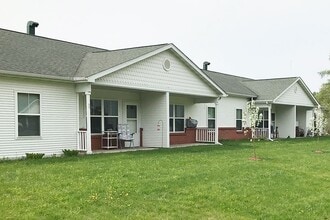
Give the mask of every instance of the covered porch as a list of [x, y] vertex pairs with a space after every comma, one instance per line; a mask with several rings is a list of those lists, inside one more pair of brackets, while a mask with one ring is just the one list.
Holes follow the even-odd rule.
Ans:
[[[89, 88], [91, 91], [78, 91], [77, 96], [79, 119], [79, 125], [77, 133], [77, 149], [89, 153], [96, 153], [101, 151], [116, 150], [143, 148], [166, 148], [183, 144], [192, 144], [198, 142], [207, 142], [217, 143], [217, 133], [215, 129], [207, 130], [187, 126], [187, 120], [191, 119], [200, 120], [204, 120], [205, 115], [201, 114], [198, 110], [197, 104], [204, 103], [217, 103], [218, 98], [165, 92], [127, 89], [103, 86], [87, 86], [83, 89]], [[134, 138], [133, 143], [124, 142], [120, 141], [118, 127], [121, 124], [127, 124]], [[115, 135], [110, 139], [105, 137], [109, 132]]]
[[260, 109], [259, 113], [263, 114], [262, 120], [256, 129], [256, 137], [264, 139], [289, 138], [305, 137], [312, 128], [313, 127], [312, 120], [314, 107], [302, 106], [295, 105], [273, 104], [266, 105], [260, 105]]

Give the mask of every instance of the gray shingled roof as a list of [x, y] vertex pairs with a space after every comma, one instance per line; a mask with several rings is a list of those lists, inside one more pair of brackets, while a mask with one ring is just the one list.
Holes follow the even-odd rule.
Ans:
[[251, 97], [257, 97], [257, 94], [252, 91], [247, 87], [243, 85], [242, 86], [242, 81], [247, 80], [251, 80], [251, 79], [222, 73], [211, 71], [206, 70], [202, 70], [209, 78], [227, 93], [227, 94], [231, 95], [235, 95]]
[[298, 78], [299, 77], [290, 77], [286, 78], [280, 78], [270, 79], [252, 80], [242, 81], [243, 86], [244, 85], [256, 93], [258, 96], [257, 100], [273, 100], [279, 96], [282, 92], [295, 82]]
[[159, 45], [141, 47], [125, 49], [111, 51], [97, 52], [88, 53], [84, 58], [77, 72], [76, 76], [81, 76], [86, 77], [102, 71], [116, 66], [134, 59], [156, 50], [165, 46], [169, 44], [163, 44]]
[[106, 50], [97, 48], [66, 42], [42, 37], [36, 36], [32, 36], [27, 34], [1, 29], [0, 30], [0, 70], [15, 71], [15, 72], [32, 73], [45, 75], [71, 77], [74, 76], [82, 60], [87, 53], [100, 51], [104, 51]]
[[33, 36], [23, 33], [2, 29], [0, 29], [0, 70], [4, 70], [17, 72], [38, 74], [42, 75], [67, 77], [70, 79], [75, 76], [79, 76], [86, 77], [139, 57], [150, 52], [158, 49], [168, 44], [131, 48], [112, 51], [63, 41], [37, 36]]
[[[165, 44], [132, 48], [112, 51], [73, 43], [36, 36], [32, 36], [27, 34], [3, 29], [0, 29], [0, 70], [27, 73], [33, 73], [43, 75], [67, 77], [70, 79], [75, 76], [82, 77], [87, 77], [129, 61], [154, 51], [169, 44]], [[210, 79], [228, 94], [249, 97], [257, 97], [258, 100], [273, 100], [278, 96], [295, 81], [299, 78], [295, 77], [275, 79], [256, 80], [210, 71], [202, 70]]]
[[286, 89], [299, 78], [297, 77], [280, 78], [268, 79], [264, 79], [256, 80], [248, 78], [231, 75], [212, 71], [203, 70], [204, 73], [229, 95], [235, 95], [249, 97], [257, 97], [257, 100], [265, 100], [269, 101], [273, 100], [277, 97]]

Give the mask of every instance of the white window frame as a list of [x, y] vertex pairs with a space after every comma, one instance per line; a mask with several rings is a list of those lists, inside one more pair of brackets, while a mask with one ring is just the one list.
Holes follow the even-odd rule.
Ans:
[[[214, 129], [216, 125], [215, 121], [216, 119], [216, 114], [215, 107], [213, 107], [209, 106], [208, 108], [207, 106], [207, 124], [208, 128], [211, 128], [209, 124], [209, 123], [210, 120], [214, 121]], [[209, 117], [209, 110], [210, 108], [214, 109], [214, 117], [212, 118]]]
[[[172, 132], [170, 129], [170, 133], [181, 133], [185, 132], [185, 127], [186, 129], [185, 122], [185, 106], [182, 104], [170, 104], [169, 107], [170, 109], [172, 105], [172, 108], [173, 116], [170, 116], [169, 114], [169, 120], [173, 120], [173, 128]], [[178, 120], [183, 120], [183, 130], [181, 131], [176, 131], [175, 125], [175, 121]], [[183, 116], [176, 116], [175, 113], [175, 107], [177, 106], [183, 106]], [[169, 112], [170, 113], [171, 109]]]
[[[42, 119], [42, 95], [40, 92], [32, 91], [15, 91], [15, 138], [18, 139], [39, 139], [43, 136]], [[20, 115], [24, 115], [39, 116], [39, 135], [31, 136], [19, 136], [19, 130], [18, 132], [19, 122], [18, 118]], [[18, 95], [21, 94], [26, 94], [39, 95], [39, 112], [38, 114], [24, 113], [19, 113], [18, 110]]]
[[[235, 127], [236, 131], [242, 131], [243, 129], [243, 110], [241, 109], [236, 109], [235, 112], [235, 119], [236, 117], [235, 123]], [[237, 121], [241, 121], [241, 129], [238, 129], [237, 126]], [[237, 111], [240, 110], [241, 112], [241, 118], [237, 118]]]
[[[97, 100], [101, 101], [101, 115], [92, 115], [91, 113], [91, 121], [93, 117], [94, 118], [101, 118], [101, 133], [90, 133], [93, 135], [98, 135], [103, 133], [105, 128], [104, 129], [104, 124], [105, 118], [117, 118], [117, 126], [119, 122], [119, 102], [118, 100], [110, 99], [93, 98], [91, 98], [91, 102], [93, 100]], [[104, 101], [116, 101], [117, 103], [117, 116], [113, 116], [107, 115], [104, 114]]]
[[[256, 127], [266, 129], [269, 127], [267, 125], [265, 128], [265, 123], [267, 120], [268, 125], [270, 124], [268, 123], [272, 123], [271, 119], [270, 121], [268, 117], [269, 112], [268, 114], [268, 109], [260, 109], [258, 115], [262, 114], [262, 118], [260, 122]], [[265, 120], [265, 115], [268, 118], [266, 119]]]

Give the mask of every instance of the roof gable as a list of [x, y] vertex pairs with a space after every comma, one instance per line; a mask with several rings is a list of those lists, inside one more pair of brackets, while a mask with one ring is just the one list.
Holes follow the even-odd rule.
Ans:
[[[170, 51], [179, 59], [191, 70], [198, 76], [200, 80], [207, 83], [213, 90], [217, 90], [217, 93], [226, 96], [226, 93], [217, 85], [211, 80], [187, 57], [175, 46], [172, 44], [162, 44], [164, 45], [152, 46], [146, 50], [142, 50], [143, 52], [134, 53], [126, 62], [118, 62], [118, 65], [108, 65], [109, 68], [97, 73], [91, 75], [87, 77], [88, 81], [93, 82], [106, 76], [111, 78], [110, 74], [118, 71], [137, 63], [145, 60], [156, 55], [160, 54], [165, 51]], [[144, 48], [140, 48], [139, 50]], [[126, 52], [130, 52], [129, 50]]]
[[319, 104], [313, 95], [300, 77], [297, 80], [279, 95], [279, 96], [274, 99], [274, 103], [291, 104], [293, 104], [303, 106], [311, 106], [311, 107], [319, 105]]
[[292, 77], [288, 78], [282, 78], [270, 79], [252, 80], [248, 80], [242, 81], [243, 86], [244, 85], [257, 94], [258, 96], [257, 100], [264, 101], [272, 101], [277, 97], [298, 79], [297, 77]]
[[[95, 79], [95, 85], [105, 85], [109, 86], [142, 90], [151, 91], [168, 92], [178, 94], [192, 95], [196, 97], [211, 97], [218, 98], [220, 93], [215, 87], [211, 86], [209, 82], [205, 79], [189, 65], [187, 65], [175, 51], [171, 49], [166, 50], [127, 66], [111, 72], [99, 78]], [[170, 69], [166, 69], [162, 66], [166, 60], [170, 63]]]

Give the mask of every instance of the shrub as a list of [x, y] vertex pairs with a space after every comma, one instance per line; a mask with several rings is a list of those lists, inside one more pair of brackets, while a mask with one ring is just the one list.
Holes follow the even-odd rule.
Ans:
[[26, 153], [26, 159], [40, 159], [46, 154], [43, 153]]
[[63, 149], [62, 151], [65, 157], [66, 156], [67, 157], [71, 157], [78, 156], [79, 152], [78, 150]]

